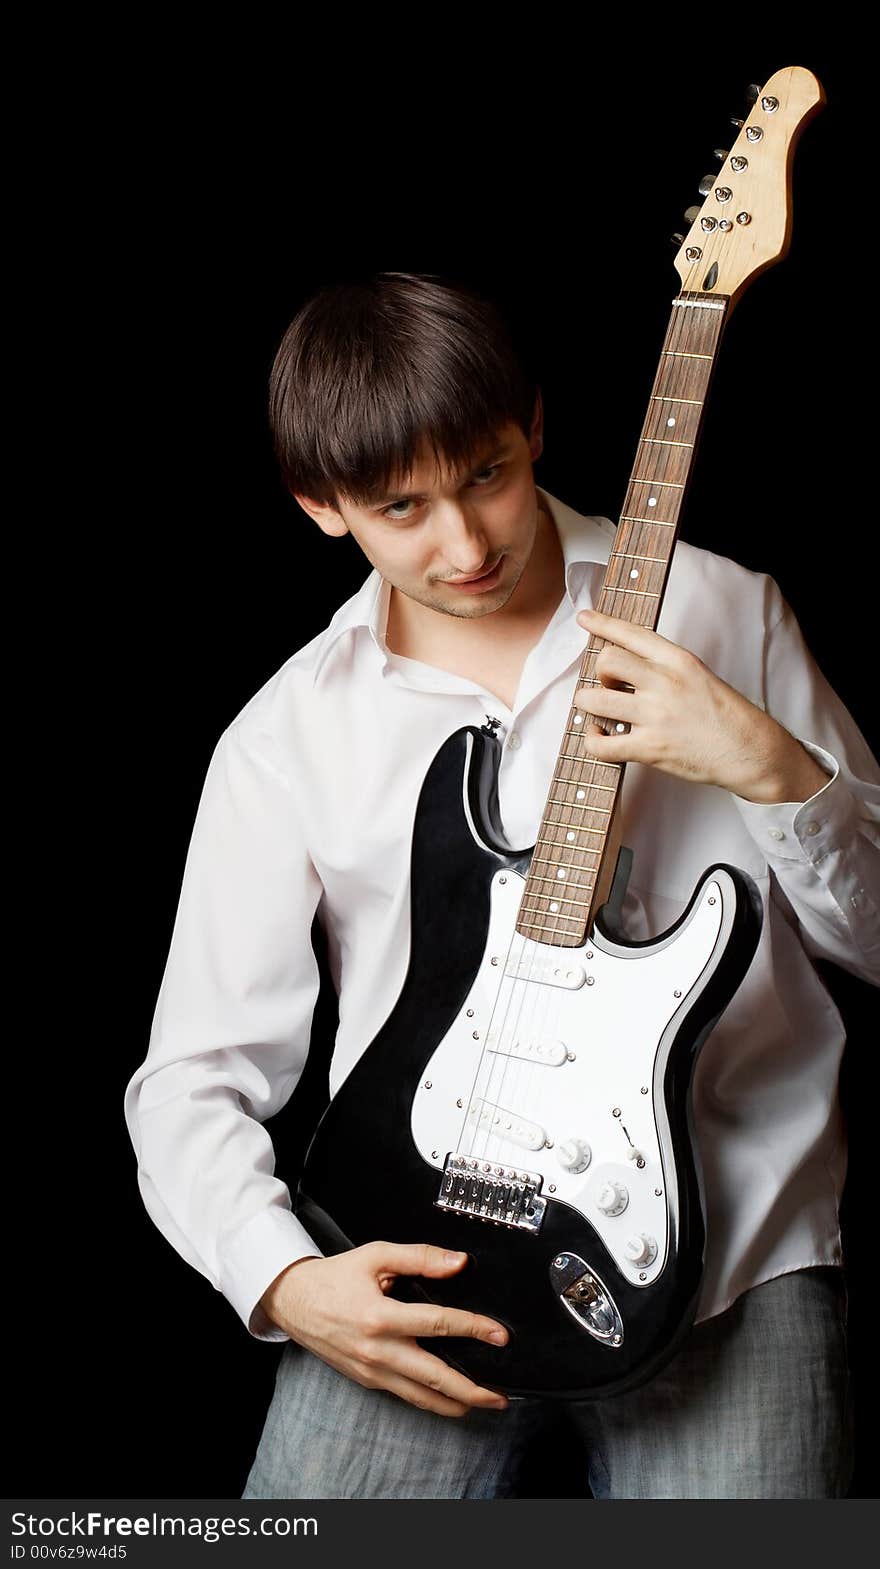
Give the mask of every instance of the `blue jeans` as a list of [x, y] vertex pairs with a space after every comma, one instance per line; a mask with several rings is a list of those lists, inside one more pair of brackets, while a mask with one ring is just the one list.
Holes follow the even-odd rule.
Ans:
[[[846, 1496], [853, 1470], [852, 1407], [846, 1344], [847, 1295], [842, 1269], [823, 1265], [783, 1275], [743, 1293], [728, 1310], [693, 1327], [675, 1359], [647, 1384], [622, 1396], [563, 1405], [569, 1436], [583, 1458], [583, 1479], [596, 1499], [645, 1498], [830, 1498]], [[363, 1388], [292, 1341], [281, 1353], [273, 1397], [242, 1498], [517, 1498], [517, 1475], [529, 1446], [558, 1431], [559, 1404], [532, 1399], [513, 1401], [505, 1412], [472, 1410], [459, 1419], [422, 1411], [386, 1391]]]

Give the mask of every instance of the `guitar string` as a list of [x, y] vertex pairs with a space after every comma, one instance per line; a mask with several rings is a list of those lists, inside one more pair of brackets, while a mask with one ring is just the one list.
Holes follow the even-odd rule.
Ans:
[[[497, 1006], [502, 994], [516, 938], [520, 937], [521, 951], [512, 964], [513, 974], [510, 978], [509, 994], [501, 1025], [495, 1032], [494, 1049], [490, 1050], [490, 1039], [484, 1042], [477, 1071], [477, 1080], [480, 1076], [480, 1069], [486, 1057], [495, 1057], [495, 1062], [490, 1064], [486, 1093], [482, 1098], [484, 1107], [488, 1106], [488, 1116], [485, 1122], [482, 1155], [484, 1163], [488, 1156], [490, 1139], [497, 1138], [503, 1142], [503, 1135], [491, 1132], [494, 1124], [493, 1111], [498, 1106], [503, 1112], [505, 1099], [509, 1098], [512, 1105], [526, 1105], [533, 1107], [538, 1104], [533, 1093], [537, 1073], [545, 1071], [545, 1065], [536, 1063], [533, 1058], [516, 1056], [516, 1035], [523, 1030], [523, 1014], [534, 976], [536, 966], [542, 962], [541, 949], [547, 945], [524, 938], [515, 931], [506, 955], [495, 1004], [487, 1029], [487, 1038], [491, 1032]], [[552, 1002], [550, 988], [535, 987], [530, 991], [533, 1002], [529, 1032], [529, 1038], [533, 1044], [540, 1044], [541, 1040], [548, 1038], [547, 1026], [554, 1001], [556, 1005], [555, 1017], [557, 1021], [561, 1010], [561, 999], [557, 995]], [[671, 330], [667, 334], [667, 347], [673, 348], [685, 341], [690, 341], [689, 330], [692, 318], [689, 310], [682, 310], [679, 315], [684, 319], [670, 323]], [[566, 773], [561, 781], [564, 789], [583, 786], [589, 787], [589, 779], [585, 776], [577, 777], [575, 770], [583, 768], [583, 761], [567, 760]], [[572, 825], [572, 801], [552, 802], [560, 808], [560, 816], [553, 820], [555, 826], [570, 829]], [[574, 743], [587, 739], [572, 727], [576, 712], [586, 712], [571, 705], [569, 711], [569, 721], [566, 733]], [[545, 918], [551, 913], [548, 909], [541, 918], [540, 923], [545, 932], [551, 926], [551, 936], [560, 936], [561, 923], [557, 916], [551, 923]], [[528, 976], [523, 980], [519, 974], [521, 955], [528, 941], [530, 960]], [[518, 991], [520, 999], [514, 1029], [508, 1035], [510, 1011]], [[545, 1006], [541, 1011], [543, 1017], [539, 1024], [535, 1017], [538, 993], [544, 989]], [[699, 264], [702, 269], [711, 263], [708, 256], [704, 255], [691, 269], [691, 277]], [[499, 1066], [501, 1070], [501, 1081], [497, 1090], [493, 1090], [492, 1081]], [[601, 765], [598, 759], [583, 759], [592, 763], [592, 774], [595, 782], [596, 767]], [[593, 716], [604, 730], [605, 723], [616, 724], [613, 719], [600, 720], [598, 716]], [[604, 645], [604, 640], [600, 646], [586, 649], [582, 661], [589, 652], [599, 652]], [[554, 901], [550, 895], [539, 895], [540, 899], [549, 906]], [[581, 864], [576, 866], [572, 863], [571, 870], [590, 870]], [[477, 1114], [475, 1136], [479, 1131], [482, 1118]], [[679, 291], [679, 297], [690, 281], [689, 276]], [[510, 1040], [510, 1050], [505, 1048], [505, 1035]], [[501, 1164], [498, 1155], [490, 1164]], [[514, 1075], [510, 1070], [511, 1063], [515, 1064]], [[474, 1151], [474, 1142], [472, 1138], [470, 1154]], [[537, 1161], [538, 1152], [526, 1152], [535, 1156]], [[524, 1098], [521, 1092], [524, 1087], [527, 1092]], [[563, 842], [553, 839], [552, 844]], [[540, 845], [542, 837], [539, 833], [538, 840]], [[660, 379], [659, 375], [655, 382], [655, 387]], [[670, 379], [675, 383], [674, 373]], [[567, 810], [568, 816], [561, 815]], [[524, 1047], [528, 1052], [528, 1042]], [[605, 734], [613, 733], [606, 729]], [[686, 385], [686, 375], [683, 379]]]

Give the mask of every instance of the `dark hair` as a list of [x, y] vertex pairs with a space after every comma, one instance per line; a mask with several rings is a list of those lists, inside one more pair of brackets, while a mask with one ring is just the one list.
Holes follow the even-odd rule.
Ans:
[[513, 346], [511, 331], [499, 306], [472, 287], [446, 275], [383, 271], [363, 279], [324, 286], [302, 306], [284, 334], [271, 369], [269, 415], [274, 447], [287, 489], [336, 508], [338, 496], [362, 507], [380, 502], [414, 466], [424, 441], [431, 445], [439, 469], [444, 462], [456, 473], [471, 466], [484, 442], [512, 421], [529, 435], [538, 387]]

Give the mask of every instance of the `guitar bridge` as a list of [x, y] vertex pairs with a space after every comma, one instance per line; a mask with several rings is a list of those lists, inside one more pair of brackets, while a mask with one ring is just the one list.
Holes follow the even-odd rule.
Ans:
[[540, 1229], [548, 1201], [539, 1195], [543, 1180], [542, 1174], [485, 1162], [453, 1151], [446, 1157], [438, 1196], [434, 1202], [436, 1206], [499, 1225], [534, 1232]]

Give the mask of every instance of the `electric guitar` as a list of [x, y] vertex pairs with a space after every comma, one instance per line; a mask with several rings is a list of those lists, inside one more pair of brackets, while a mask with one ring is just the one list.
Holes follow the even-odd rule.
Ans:
[[[586, 745], [587, 714], [570, 707], [536, 845], [517, 851], [504, 838], [496, 799], [500, 748], [493, 723], [460, 729], [440, 747], [421, 788], [413, 830], [410, 961], [398, 1002], [329, 1105], [307, 1152], [293, 1208], [321, 1248], [330, 1254], [374, 1240], [423, 1241], [469, 1254], [469, 1265], [450, 1280], [398, 1277], [394, 1294], [489, 1314], [509, 1327], [509, 1344], [498, 1349], [464, 1337], [430, 1337], [428, 1348], [478, 1383], [514, 1396], [596, 1399], [643, 1384], [673, 1356], [694, 1320], [703, 1274], [706, 1232], [702, 1178], [692, 1119], [691, 1080], [698, 1052], [747, 973], [760, 936], [762, 908], [758, 888], [745, 872], [721, 862], [708, 866], [678, 921], [650, 941], [628, 941], [619, 920], [632, 854], [621, 842], [618, 811], [625, 765], [598, 761]], [[722, 331], [747, 281], [786, 254], [790, 238], [789, 162], [795, 139], [826, 99], [810, 71], [791, 66], [750, 92], [755, 101], [717, 175], [700, 182], [704, 205], [689, 210], [675, 263], [680, 279], [598, 609], [653, 629], [659, 618], [681, 511]], [[577, 685], [599, 685], [593, 666], [603, 642], [589, 638]]]

